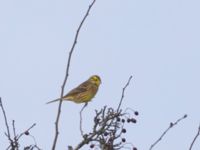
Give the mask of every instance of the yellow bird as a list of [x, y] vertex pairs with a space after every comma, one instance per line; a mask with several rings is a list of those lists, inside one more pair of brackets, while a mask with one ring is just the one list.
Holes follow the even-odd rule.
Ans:
[[[68, 93], [64, 96], [63, 96], [62, 100], [72, 101], [76, 103], [86, 103], [92, 100], [92, 99], [96, 94], [98, 90], [100, 83], [101, 85], [101, 80], [99, 76], [98, 75], [94, 75], [92, 76], [87, 80], [75, 88], [73, 89]], [[47, 104], [61, 100], [61, 98], [59, 98], [54, 100], [53, 100], [49, 102], [47, 102]]]

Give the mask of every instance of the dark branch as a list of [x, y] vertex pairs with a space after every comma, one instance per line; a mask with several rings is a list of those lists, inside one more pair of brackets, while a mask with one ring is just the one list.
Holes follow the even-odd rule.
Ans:
[[29, 128], [20, 134], [17, 138], [18, 141], [23, 135], [29, 135], [29, 131], [35, 126], [36, 126], [36, 123], [34, 123], [34, 124], [29, 127]]
[[69, 145], [68, 150], [77, 150], [81, 149], [84, 145], [88, 145], [90, 142], [90, 148], [92, 147], [96, 149], [98, 149], [97, 147], [104, 150], [111, 150], [115, 149], [116, 150], [120, 149], [125, 146], [125, 141], [123, 142], [122, 134], [123, 134], [127, 131], [124, 128], [125, 123], [129, 123], [128, 121], [126, 122], [125, 120], [130, 114], [125, 113], [121, 110], [118, 112], [112, 108], [107, 108], [107, 106], [105, 106], [99, 111], [96, 110], [96, 114], [94, 118], [94, 122], [92, 132], [85, 134], [84, 133], [83, 139], [74, 149], [70, 146]]
[[12, 123], [13, 130], [14, 138], [14, 143], [16, 147], [18, 147], [17, 134], [16, 133], [15, 124], [15, 120], [13, 120]]
[[126, 84], [122, 90], [122, 93], [119, 105], [118, 104], [117, 112], [118, 112], [121, 106], [124, 96], [125, 91], [129, 84], [132, 78], [132, 76], [130, 76], [127, 83]]
[[194, 138], [190, 146], [189, 150], [192, 150], [192, 148], [196, 140], [200, 134], [200, 125], [199, 125], [197, 133]]
[[[129, 84], [132, 78], [132, 76], [130, 76], [125, 86], [123, 87], [122, 92], [121, 98], [117, 109], [117, 112], [120, 112], [120, 108], [123, 100], [124, 99], [124, 95], [125, 91]], [[118, 128], [118, 122], [115, 122], [114, 131], [113, 130], [113, 135], [116, 135]], [[119, 136], [120, 136], [120, 135], [119, 134]], [[120, 143], [120, 145], [121, 145], [121, 144]]]
[[77, 150], [84, 146], [86, 144], [87, 144], [92, 141], [102, 141], [103, 139], [103, 134], [108, 128], [111, 129], [112, 129], [113, 125], [113, 120], [122, 115], [119, 113], [115, 113], [113, 109], [114, 108], [108, 108], [108, 110], [106, 106], [99, 111], [100, 112], [96, 111], [96, 115], [94, 119], [93, 133], [85, 134], [82, 141], [78, 144], [74, 150]]
[[187, 115], [184, 115], [184, 116], [180, 118], [175, 122], [173, 123], [171, 122], [169, 126], [162, 134], [150, 147], [149, 150], [152, 150], [154, 146], [158, 144], [169, 130], [179, 123], [181, 121], [186, 118], [187, 118]]
[[[89, 14], [90, 11], [96, 0], [92, 0], [94, 1], [89, 5], [89, 7], [80, 24], [79, 25], [75, 35], [74, 41], [71, 48], [69, 52], [68, 60], [67, 64], [66, 71], [63, 83], [61, 87], [61, 93], [60, 97], [62, 98], [63, 97], [64, 93], [65, 86], [68, 78], [70, 65], [73, 51], [74, 51], [75, 45], [76, 45], [79, 34], [84, 22], [85, 22], [86, 19]], [[53, 143], [52, 148], [52, 150], [55, 150], [56, 149], [57, 139], [58, 139], [59, 131], [58, 126], [61, 112], [62, 100], [62, 99], [59, 102], [58, 110], [55, 123], [55, 134]]]
[[[35, 123], [30, 127], [26, 130], [20, 134], [19, 135], [18, 137], [15, 126], [15, 122], [13, 119], [12, 124], [12, 129], [10, 132], [9, 126], [6, 115], [5, 110], [3, 106], [3, 104], [0, 96], [0, 106], [2, 110], [3, 114], [6, 127], [7, 131], [5, 134], [8, 138], [8, 139], [10, 142], [9, 146], [5, 149], [7, 150], [11, 149], [12, 150], [18, 150], [20, 145], [19, 143], [19, 139], [24, 135], [29, 135], [29, 131], [36, 125]], [[13, 136], [12, 138], [11, 131], [13, 132]], [[37, 145], [32, 145], [35, 147], [37, 147]]]
[[14, 145], [13, 140], [11, 138], [10, 131], [7, 119], [6, 113], [4, 108], [3, 105], [1, 98], [0, 96], [0, 106], [2, 110], [4, 118], [4, 120], [6, 127], [7, 131], [6, 135], [8, 138], [8, 139], [10, 142], [11, 147], [15, 146]]

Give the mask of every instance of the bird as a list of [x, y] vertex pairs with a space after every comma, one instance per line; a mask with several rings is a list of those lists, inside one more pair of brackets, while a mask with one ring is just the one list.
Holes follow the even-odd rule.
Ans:
[[61, 98], [58, 98], [54, 100], [48, 102], [45, 104], [49, 104], [54, 102], [59, 101], [62, 99], [62, 100], [71, 101], [77, 103], [77, 104], [82, 103], [87, 103], [93, 99], [97, 92], [101, 83], [101, 78], [97, 75], [92, 75], [89, 79], [82, 83], [78, 86], [70, 91], [65, 95]]

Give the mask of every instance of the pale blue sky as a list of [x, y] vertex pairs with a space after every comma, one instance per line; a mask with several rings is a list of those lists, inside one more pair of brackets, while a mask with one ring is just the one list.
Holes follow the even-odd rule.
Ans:
[[[94, 109], [98, 109], [106, 105], [116, 108], [121, 95], [121, 91], [129, 76], [134, 75], [131, 84], [126, 91], [123, 108], [130, 107], [139, 111], [140, 115], [136, 125], [127, 127], [128, 132], [126, 136], [129, 141], [136, 145], [139, 150], [147, 150], [168, 126], [170, 122], [175, 121], [186, 113], [190, 116], [171, 130], [161, 142], [153, 150], [188, 150], [189, 146], [197, 131], [200, 120], [200, 94], [199, 90], [200, 86], [200, 22], [199, 18], [200, 12], [200, 0], [169, 0], [165, 1], [157, 0], [120, 0], [97, 0], [97, 1], [82, 29], [78, 43], [73, 55], [69, 78], [66, 88], [66, 92], [88, 78], [92, 74], [99, 74], [102, 79], [102, 84], [98, 93], [84, 112], [84, 131], [90, 131], [93, 119]], [[38, 124], [31, 132], [35, 137], [39, 146], [45, 150], [51, 148], [54, 132], [54, 125], [57, 109], [57, 104], [45, 105], [45, 102], [60, 96], [61, 85], [63, 81], [69, 49], [72, 43], [76, 29], [91, 1], [87, 0], [82, 1], [74, 0], [69, 1], [59, 0], [0, 0], [0, 68], [1, 72], [0, 81], [0, 94], [7, 112], [9, 122], [14, 119], [16, 123], [16, 127], [19, 132], [27, 128], [34, 123]], [[63, 150], [69, 145], [75, 145], [80, 141], [79, 122], [79, 111], [82, 106], [67, 101], [63, 106], [60, 124], [60, 132], [57, 149]], [[8, 143], [4, 133], [5, 129], [1, 113], [0, 122], [0, 149], [5, 149]], [[198, 139], [193, 150], [200, 150], [200, 139]], [[31, 138], [25, 137], [22, 143], [33, 143]]]

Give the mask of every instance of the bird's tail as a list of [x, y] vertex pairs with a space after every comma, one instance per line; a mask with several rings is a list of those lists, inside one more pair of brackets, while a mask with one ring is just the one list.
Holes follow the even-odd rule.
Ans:
[[53, 100], [46, 103], [47, 104], [48, 104], [61, 100], [60, 98]]

